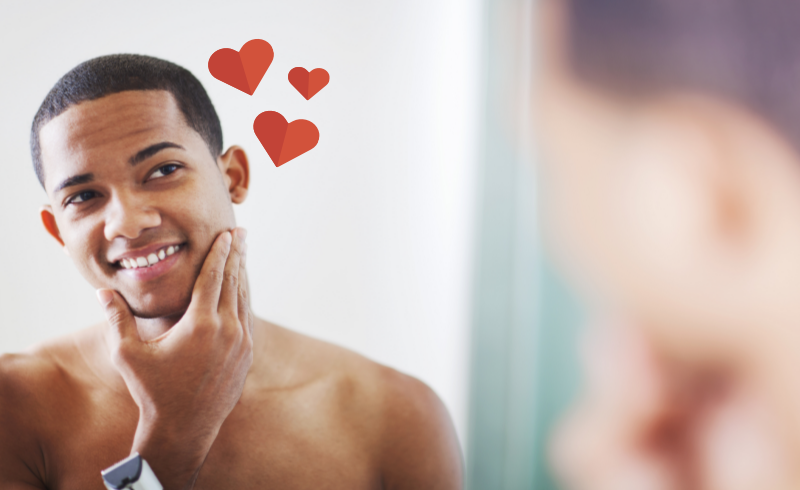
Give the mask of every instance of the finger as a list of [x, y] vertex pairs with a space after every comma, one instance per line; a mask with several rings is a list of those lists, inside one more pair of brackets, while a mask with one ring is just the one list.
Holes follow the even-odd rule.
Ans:
[[216, 314], [222, 285], [225, 265], [226, 260], [229, 254], [232, 238], [230, 232], [226, 231], [218, 236], [214, 242], [207, 256], [193, 289], [190, 309], [199, 310], [206, 310]]
[[112, 348], [116, 350], [124, 341], [131, 340], [139, 340], [138, 332], [135, 320], [131, 311], [125, 300], [115, 291], [107, 289], [98, 289], [96, 292], [98, 300], [103, 307], [109, 326], [109, 338], [112, 343]]
[[230, 251], [226, 262], [223, 277], [224, 278], [219, 299], [218, 312], [236, 316], [238, 312], [239, 278], [239, 274], [242, 251], [247, 232], [242, 228], [235, 228], [232, 233], [233, 238]]
[[238, 312], [239, 318], [246, 335], [252, 336], [252, 327], [253, 329], [249, 300], [249, 284], [247, 278], [246, 266], [247, 252], [247, 243], [245, 243], [243, 249], [242, 256], [240, 261], [239, 282]]

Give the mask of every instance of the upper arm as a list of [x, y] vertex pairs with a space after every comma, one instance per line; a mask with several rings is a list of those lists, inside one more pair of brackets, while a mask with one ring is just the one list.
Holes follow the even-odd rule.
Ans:
[[431, 489], [454, 490], [463, 488], [463, 461], [459, 443], [450, 416], [438, 396], [426, 385], [418, 380], [393, 371], [385, 381], [383, 391], [384, 419], [381, 446], [381, 470], [384, 489]]
[[20, 490], [47, 489], [37, 474], [41, 474], [42, 466], [41, 452], [33, 430], [35, 419], [31, 405], [31, 378], [34, 374], [35, 367], [28, 362], [24, 355], [0, 355], [0, 488], [10, 490]]

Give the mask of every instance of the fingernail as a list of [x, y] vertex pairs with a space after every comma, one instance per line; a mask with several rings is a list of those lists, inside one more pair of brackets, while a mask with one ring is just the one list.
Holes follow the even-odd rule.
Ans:
[[97, 289], [96, 292], [97, 297], [102, 306], [106, 306], [112, 302], [113, 298], [113, 291], [106, 289]]
[[223, 233], [223, 237], [222, 238], [224, 242], [224, 243], [229, 244], [231, 243], [232, 239], [231, 233], [228, 231], [227, 231]]
[[244, 241], [246, 238], [247, 234], [247, 230], [244, 228], [242, 228], [241, 227], [236, 229], [237, 237], [240, 241]]

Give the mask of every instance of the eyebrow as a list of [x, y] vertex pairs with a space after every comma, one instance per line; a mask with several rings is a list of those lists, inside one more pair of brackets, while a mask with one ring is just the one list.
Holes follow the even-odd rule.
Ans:
[[[164, 149], [171, 148], [175, 148], [185, 150], [182, 146], [172, 142], [167, 141], [154, 144], [138, 152], [129, 159], [130, 165], [134, 166], [153, 156]], [[53, 194], [69, 187], [83, 184], [94, 181], [94, 174], [87, 173], [69, 177], [60, 183], [54, 190]]]
[[66, 179], [54, 189], [53, 193], [57, 193], [65, 188], [90, 182], [94, 180], [94, 174], [90, 173], [87, 173], [69, 177]]
[[138, 152], [129, 159], [129, 163], [134, 166], [151, 157], [162, 150], [169, 148], [175, 148], [185, 150], [183, 147], [175, 143], [166, 141], [164, 142], [154, 144]]

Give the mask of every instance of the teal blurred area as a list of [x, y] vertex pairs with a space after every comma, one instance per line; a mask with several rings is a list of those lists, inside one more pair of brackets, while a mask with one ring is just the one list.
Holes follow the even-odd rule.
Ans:
[[557, 489], [548, 468], [546, 448], [549, 433], [574, 395], [578, 382], [577, 339], [583, 315], [579, 304], [557, 275], [544, 252], [537, 214], [536, 150], [530, 121], [535, 8], [532, 0], [484, 0], [483, 20], [481, 151], [478, 178], [478, 213], [471, 357], [469, 419], [467, 451], [467, 489], [475, 490]]

